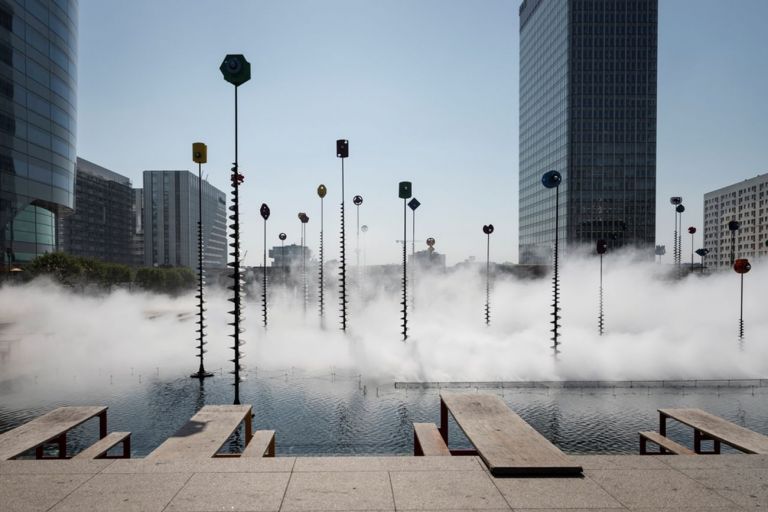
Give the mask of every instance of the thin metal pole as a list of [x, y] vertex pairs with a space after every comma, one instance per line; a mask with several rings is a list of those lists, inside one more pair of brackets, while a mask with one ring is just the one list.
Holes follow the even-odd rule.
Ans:
[[602, 336], [604, 332], [604, 320], [603, 297], [603, 254], [600, 254], [600, 278], [599, 301], [599, 335]]
[[238, 89], [236, 85], [234, 98], [235, 102], [235, 172], [233, 178], [233, 203], [232, 207], [233, 215], [232, 254], [234, 258], [232, 265], [233, 269], [233, 289], [234, 295], [232, 300], [234, 307], [233, 312], [234, 318], [232, 324], [234, 328], [233, 338], [234, 342], [233, 348], [234, 352], [234, 405], [240, 405], [239, 387], [240, 383], [240, 343], [241, 293], [240, 254], [239, 227], [239, 196], [238, 192], [239, 182], [238, 137]]
[[287, 268], [284, 249], [284, 240], [281, 240], [281, 256], [283, 269], [284, 285], [287, 285]]
[[324, 198], [320, 197], [321, 208], [320, 229], [320, 237], [319, 270], [319, 312], [321, 328], [325, 328], [324, 317], [324, 242], [323, 238], [324, 234]]
[[266, 264], [267, 246], [267, 219], [264, 219], [264, 232], [263, 237], [264, 241], [263, 252], [263, 273], [262, 294], [263, 316], [263, 325], [266, 330], [268, 325], [267, 308], [267, 269]]
[[204, 364], [204, 345], [206, 344], [204, 340], [205, 333], [204, 310], [204, 274], [203, 259], [204, 255], [203, 240], [202, 217], [202, 179], [201, 162], [198, 162], [198, 263], [198, 323], [199, 343], [198, 347], [199, 351], [198, 356], [200, 358], [198, 373], [191, 376], [202, 379], [213, 375], [205, 371]]
[[307, 291], [307, 284], [306, 261], [306, 232], [305, 228], [306, 224], [302, 222], [301, 224], [302, 256], [302, 267], [303, 289], [303, 309], [305, 315], [306, 313], [308, 300]]
[[744, 333], [743, 310], [743, 303], [744, 289], [743, 285], [744, 279], [744, 273], [740, 274], [741, 278], [740, 287], [740, 308], [739, 331], [739, 341], [743, 341], [744, 337]]
[[490, 324], [490, 248], [490, 233], [487, 233], [487, 247], [486, 270], [486, 302], [485, 315], [486, 325], [489, 326]]
[[559, 313], [559, 270], [558, 266], [559, 250], [559, 183], [556, 187], [555, 233], [553, 272], [553, 290], [554, 290], [552, 319], [553, 328], [551, 331], [553, 335], [552, 339], [554, 343], [552, 347], [556, 356], [559, 352], [558, 348], [559, 342], [559, 335], [558, 331], [560, 318]]
[[403, 202], [403, 260], [403, 275], [402, 279], [403, 283], [402, 307], [403, 307], [402, 311], [403, 315], [402, 319], [403, 337], [403, 342], [407, 341], [407, 263], [407, 207], [406, 200], [404, 197]]
[[340, 317], [341, 321], [341, 330], [346, 333], [347, 323], [347, 317], [346, 276], [346, 262], [345, 239], [345, 194], [344, 171], [344, 158], [341, 158], [341, 164], [342, 178], [341, 183], [342, 187], [341, 214], [340, 258], [340, 301], [341, 313]]
[[691, 272], [693, 272], [694, 264], [694, 239], [695, 233], [691, 233]]

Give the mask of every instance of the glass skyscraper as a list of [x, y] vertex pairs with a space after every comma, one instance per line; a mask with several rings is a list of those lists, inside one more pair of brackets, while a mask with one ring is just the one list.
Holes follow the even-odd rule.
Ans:
[[76, 130], [77, 28], [78, 0], [0, 0], [0, 247], [5, 268], [28, 261], [39, 255], [57, 250], [57, 227], [59, 216], [72, 212], [76, 154]]
[[657, 38], [658, 0], [525, 0], [520, 7], [520, 105], [519, 178], [520, 262], [525, 264], [548, 263], [554, 238], [555, 191], [542, 187], [541, 178], [546, 171], [555, 170], [561, 172], [559, 239], [569, 246], [581, 244], [594, 246], [596, 240], [605, 239], [610, 247], [632, 246], [647, 252], [652, 258], [655, 238]]

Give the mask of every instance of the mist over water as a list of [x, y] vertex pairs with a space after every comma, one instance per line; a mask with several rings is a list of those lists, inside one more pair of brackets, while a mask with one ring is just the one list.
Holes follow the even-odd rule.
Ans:
[[[366, 380], [386, 381], [613, 380], [759, 378], [766, 377], [768, 319], [760, 293], [768, 286], [768, 273], [759, 260], [745, 277], [744, 302], [745, 342], [738, 343], [739, 277], [733, 270], [672, 280], [670, 266], [639, 262], [630, 254], [609, 254], [604, 261], [605, 336], [597, 335], [599, 260], [594, 255], [567, 258], [561, 269], [561, 353], [555, 360], [551, 347], [551, 277], [527, 280], [499, 274], [492, 283], [490, 328], [484, 324], [485, 282], [484, 265], [444, 274], [417, 274], [408, 291], [414, 291], [414, 307], [408, 313], [409, 339], [401, 342], [400, 290], [367, 279], [349, 292], [349, 328], [346, 335], [339, 331], [337, 290], [327, 286], [325, 329], [320, 327], [316, 297], [311, 298], [305, 316], [301, 290], [270, 286], [268, 330], [263, 329], [258, 281], [245, 306], [244, 362], [249, 372], [297, 368], [307, 371], [336, 369], [357, 371]], [[31, 283], [0, 288], [0, 321], [14, 323], [2, 332], [3, 339], [11, 339], [9, 360], [0, 366], [0, 379], [60, 373], [83, 380], [108, 374], [190, 373], [197, 370], [195, 292], [178, 298], [121, 290], [95, 296], [74, 293], [43, 279]], [[231, 370], [231, 339], [229, 291], [212, 288], [206, 292], [207, 352], [205, 362], [207, 370]]]

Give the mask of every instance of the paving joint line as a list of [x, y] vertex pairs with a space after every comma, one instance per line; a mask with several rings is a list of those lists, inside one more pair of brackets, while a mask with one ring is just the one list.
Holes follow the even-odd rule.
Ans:
[[295, 466], [297, 459], [295, 456], [293, 459], [293, 463], [289, 472], [289, 478], [286, 484], [280, 504], [277, 511], [283, 510], [283, 506], [286, 498], [288, 489], [294, 473]]
[[[185, 487], [196, 473], [192, 472], [186, 480], [173, 496], [171, 497], [167, 503], [163, 506], [162, 511], [163, 512], [167, 509], [170, 504], [178, 495]], [[147, 473], [145, 474], [149, 474], [151, 473]]]
[[88, 478], [80, 484], [78, 485], [63, 497], [55, 503], [46, 509], [46, 512], [50, 511], [65, 500], [72, 494], [91, 480], [96, 476], [100, 474], [108, 467], [112, 465], [112, 463], [110, 463], [101, 470], [99, 472], [91, 474], [89, 478]]

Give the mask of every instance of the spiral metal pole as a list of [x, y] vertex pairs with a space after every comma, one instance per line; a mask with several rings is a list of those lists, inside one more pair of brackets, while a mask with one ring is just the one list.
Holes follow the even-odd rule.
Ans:
[[674, 265], [678, 265], [679, 258], [678, 253], [678, 213], [679, 212], [675, 211], [675, 217], [673, 247], [673, 255]]
[[213, 374], [206, 371], [204, 367], [204, 354], [206, 351], [203, 347], [208, 343], [204, 341], [206, 324], [204, 314], [205, 310], [204, 303], [204, 267], [203, 263], [204, 253], [203, 230], [202, 225], [202, 180], [201, 163], [198, 163], [198, 221], [197, 225], [198, 231], [198, 288], [196, 297], [198, 300], [198, 328], [196, 332], [198, 333], [198, 347], [199, 368], [197, 373], [190, 375], [194, 378], [203, 379], [207, 377], [212, 377]]
[[324, 303], [324, 206], [324, 200], [321, 196], [320, 200], [321, 206], [320, 229], [319, 261], [319, 312], [321, 327], [325, 328]]
[[560, 326], [559, 324], [560, 316], [559, 297], [560, 293], [559, 288], [559, 202], [559, 184], [556, 188], [555, 232], [554, 250], [553, 257], [553, 302], [552, 304], [553, 310], [551, 314], [552, 318], [551, 323], [553, 327], [551, 331], [553, 334], [552, 339], [554, 352], [556, 356], [559, 352], [559, 334], [558, 330]]
[[266, 265], [267, 245], [267, 219], [264, 219], [264, 233], [263, 240], [264, 238], [263, 257], [263, 271], [262, 294], [263, 323], [263, 327], [266, 329], [268, 325], [267, 291], [267, 269]]
[[485, 313], [485, 317], [486, 325], [489, 326], [490, 324], [490, 249], [489, 251], [490, 243], [490, 232], [487, 235], [487, 248], [486, 271], [486, 294]]
[[344, 172], [344, 158], [341, 158], [341, 164], [342, 178], [341, 182], [342, 194], [340, 209], [341, 222], [340, 227], [340, 257], [339, 280], [340, 289], [339, 290], [341, 330], [346, 333], [347, 325], [347, 299], [346, 278], [345, 223], [345, 195]]
[[603, 295], [603, 254], [600, 254], [600, 276], [599, 299], [599, 321], [598, 319], [599, 334], [601, 337], [604, 333], [604, 318]]
[[739, 340], [741, 343], [744, 339], [744, 332], [743, 311], [743, 304], [744, 288], [743, 284], [744, 280], [744, 275], [742, 272], [740, 283], [740, 307], [739, 330]]
[[403, 258], [402, 296], [401, 304], [402, 306], [402, 329], [403, 343], [408, 339], [407, 330], [407, 206], [405, 198], [403, 200], [403, 252], [402, 250]]
[[233, 321], [228, 324], [234, 327], [234, 333], [230, 335], [233, 339], [233, 347], [234, 357], [231, 361], [235, 367], [231, 373], [234, 375], [234, 405], [240, 405], [239, 389], [241, 380], [240, 375], [242, 354], [240, 348], [244, 343], [240, 338], [240, 334], [245, 330], [241, 327], [242, 299], [241, 295], [242, 289], [242, 276], [240, 268], [240, 234], [239, 211], [239, 185], [241, 177], [239, 173], [238, 154], [238, 116], [237, 87], [235, 87], [235, 161], [232, 170], [232, 204], [229, 209], [232, 213], [228, 218], [233, 222], [228, 226], [232, 229], [230, 246], [233, 250], [229, 254], [233, 257], [233, 261], [227, 264], [232, 268], [231, 278], [234, 284], [228, 288], [233, 292], [233, 297], [227, 300], [233, 303], [233, 310], [229, 312], [233, 317]]
[[305, 316], [308, 305], [308, 285], [307, 281], [306, 260], [306, 224], [302, 222], [301, 227], [302, 251], [302, 268], [303, 290], [303, 307]]

